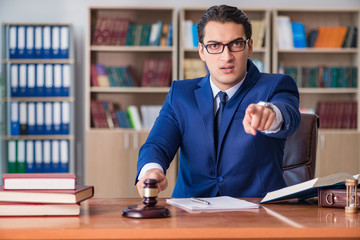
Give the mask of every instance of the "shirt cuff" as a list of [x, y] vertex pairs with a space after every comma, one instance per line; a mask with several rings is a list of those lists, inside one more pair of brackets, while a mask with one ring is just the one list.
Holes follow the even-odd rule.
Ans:
[[[281, 111], [273, 104], [272, 103], [270, 107], [274, 110], [275, 114], [275, 118], [272, 124], [268, 130], [261, 131], [264, 132], [262, 133], [269, 134], [278, 132], [281, 128], [281, 126], [283, 122], [283, 117]], [[266, 104], [266, 102], [260, 101], [261, 102], [257, 103], [258, 105], [265, 106]]]
[[144, 177], [146, 172], [151, 169], [157, 168], [162, 170], [163, 172], [163, 168], [157, 163], [147, 163], [149, 164], [145, 164], [142, 168], [139, 174], [138, 179], [139, 180], [143, 177]]

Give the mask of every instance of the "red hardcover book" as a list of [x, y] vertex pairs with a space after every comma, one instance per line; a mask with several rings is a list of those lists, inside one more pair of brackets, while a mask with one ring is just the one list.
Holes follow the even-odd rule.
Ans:
[[75, 189], [75, 182], [76, 178], [74, 174], [70, 173], [5, 173], [3, 175], [4, 189], [7, 190], [33, 189]]
[[99, 18], [96, 24], [94, 33], [93, 42], [94, 45], [111, 45], [111, 36], [113, 29], [113, 20], [110, 18], [106, 17], [103, 17]]
[[85, 185], [76, 185], [76, 189], [72, 190], [4, 190], [4, 186], [2, 184], [0, 187], [0, 201], [3, 202], [33, 203], [68, 203], [66, 204], [75, 203], [79, 203], [94, 196], [94, 187]]
[[99, 19], [98, 17], [95, 27], [92, 42], [93, 45], [105, 45], [105, 40], [103, 36], [103, 32], [105, 28], [106, 20], [106, 18], [102, 17], [100, 17]]
[[163, 61], [165, 62], [164, 67], [164, 69], [162, 69], [161, 80], [161, 85], [162, 87], [166, 87], [170, 86], [171, 78], [172, 67], [172, 63], [171, 59], [164, 59]]
[[143, 70], [143, 74], [141, 84], [142, 87], [149, 87], [153, 86], [153, 80], [156, 79], [156, 72], [157, 68], [156, 59], [150, 59], [150, 58], [145, 60]]
[[90, 106], [91, 108], [91, 115], [93, 126], [96, 128], [109, 128], [107, 121], [106, 116], [104, 105], [102, 101], [95, 100], [91, 100]]
[[98, 87], [99, 85], [98, 81], [97, 80], [98, 76], [97, 74], [97, 70], [95, 64], [91, 64], [91, 82], [92, 86]]

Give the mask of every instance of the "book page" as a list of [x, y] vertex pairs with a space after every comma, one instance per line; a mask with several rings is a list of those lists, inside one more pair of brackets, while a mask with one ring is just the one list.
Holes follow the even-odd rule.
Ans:
[[344, 183], [346, 179], [351, 179], [354, 177], [350, 174], [342, 172], [341, 172], [339, 173], [338, 173], [330, 175], [324, 177], [320, 177], [314, 186], [315, 187], [321, 187]]
[[262, 203], [273, 200], [283, 198], [288, 196], [290, 197], [294, 194], [313, 188], [313, 187], [316, 183], [318, 179], [319, 178], [314, 178], [316, 179], [308, 180], [308, 181], [297, 184], [290, 186], [277, 190], [270, 192], [269, 191], [260, 203]]

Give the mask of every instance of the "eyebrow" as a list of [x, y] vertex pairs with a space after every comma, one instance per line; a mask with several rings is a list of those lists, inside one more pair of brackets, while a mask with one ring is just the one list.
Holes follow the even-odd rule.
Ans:
[[[238, 37], [240, 38], [237, 38], [233, 40], [232, 40], [227, 43], [226, 44], [236, 41], [240, 40], [244, 41], [246, 40], [242, 37]], [[208, 44], [221, 43], [221, 44], [223, 43], [218, 41], [212, 40], [210, 40], [206, 43]]]

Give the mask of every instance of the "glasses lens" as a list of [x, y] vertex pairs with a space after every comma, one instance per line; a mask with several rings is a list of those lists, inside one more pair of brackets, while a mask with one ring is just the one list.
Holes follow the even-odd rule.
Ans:
[[230, 50], [230, 51], [235, 52], [243, 51], [244, 50], [246, 45], [246, 41], [240, 40], [236, 40], [236, 41], [229, 43], [228, 46]]
[[207, 50], [210, 54], [214, 54], [221, 53], [223, 50], [224, 46], [222, 44], [218, 43], [213, 43], [215, 44], [209, 44], [205, 46]]

